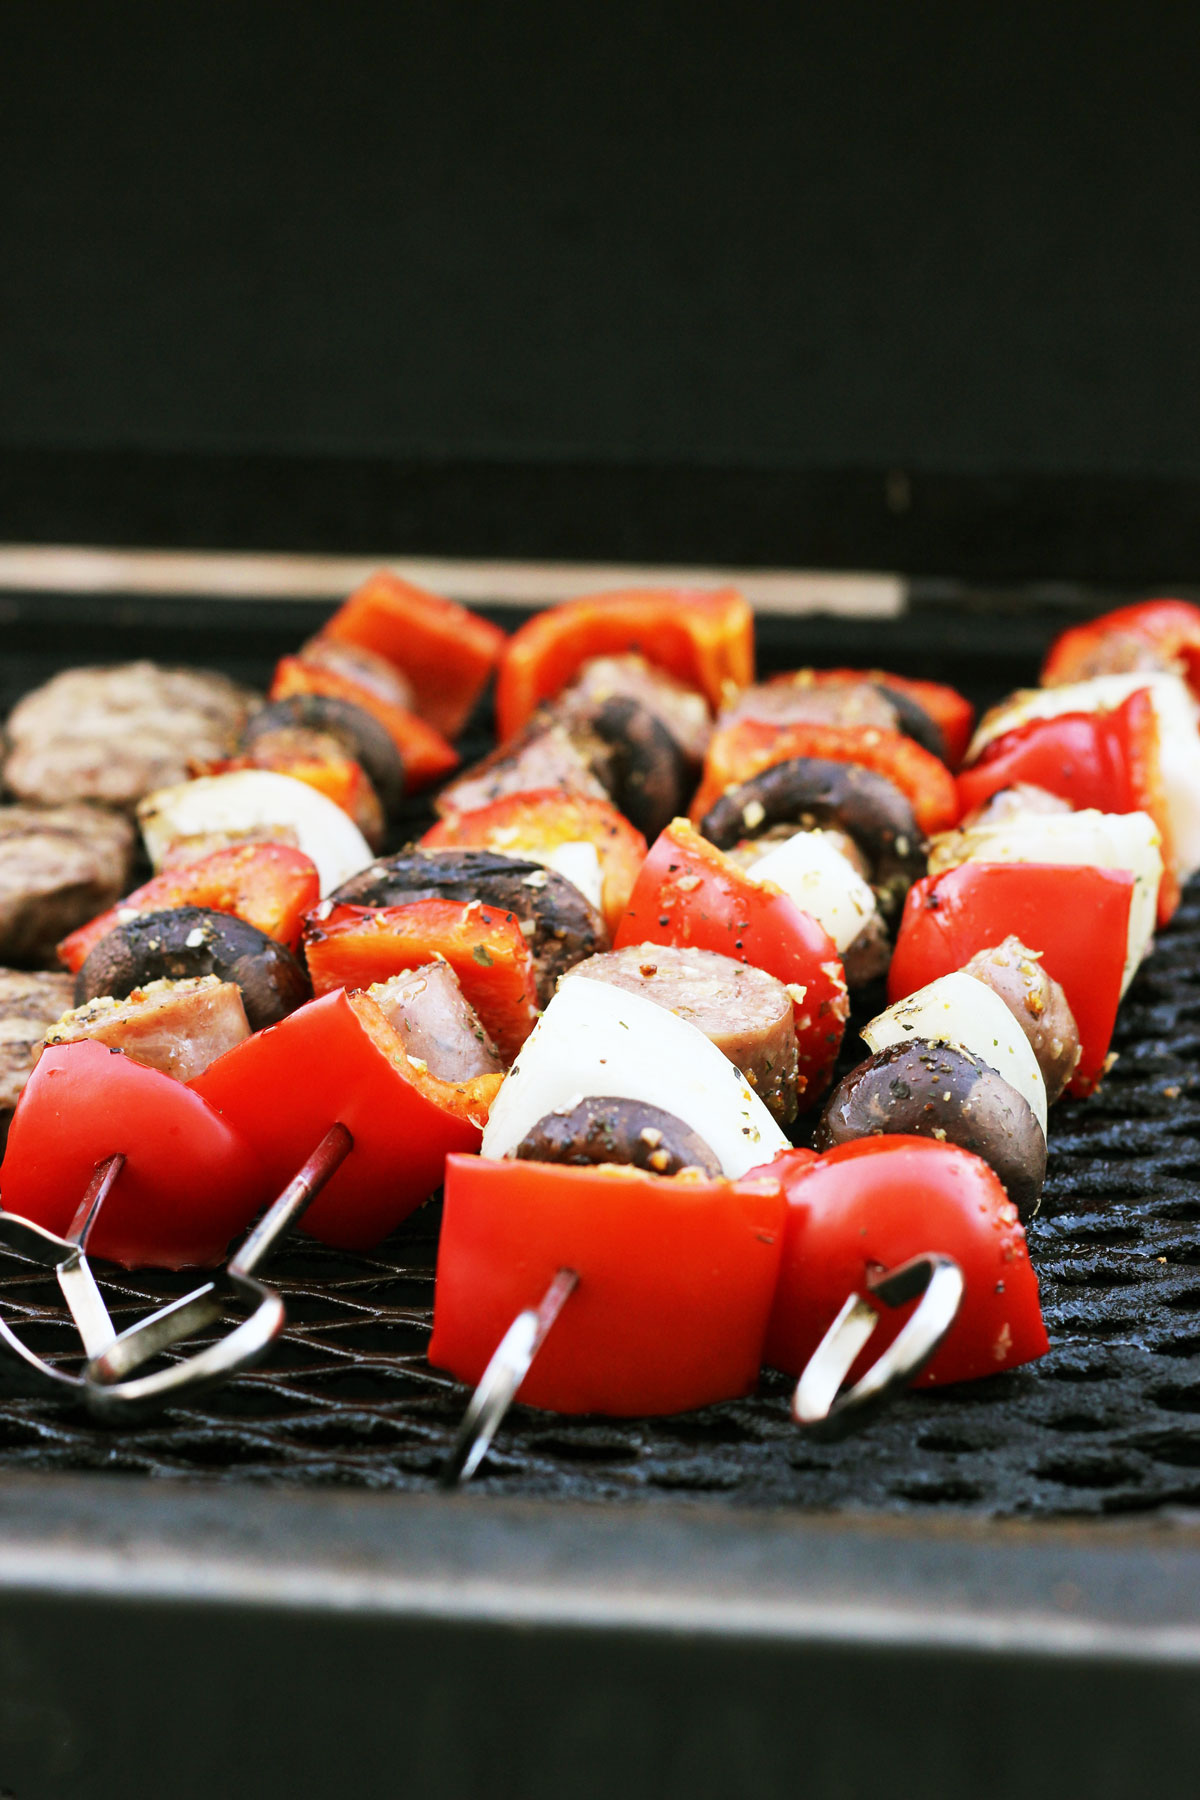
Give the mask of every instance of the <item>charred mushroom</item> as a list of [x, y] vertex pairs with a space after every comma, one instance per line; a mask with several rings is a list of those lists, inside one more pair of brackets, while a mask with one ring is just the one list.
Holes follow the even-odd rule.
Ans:
[[330, 904], [388, 906], [435, 898], [466, 902], [477, 899], [516, 914], [526, 932], [536, 965], [539, 1005], [549, 1004], [559, 976], [580, 960], [608, 949], [608, 934], [601, 916], [572, 881], [533, 862], [482, 850], [428, 850], [411, 847], [390, 858], [371, 863], [330, 895]]
[[785, 822], [797, 829], [831, 826], [852, 838], [866, 857], [871, 869], [871, 880], [884, 912], [895, 912], [911, 884], [925, 873], [926, 844], [907, 798], [885, 777], [857, 765], [812, 758], [797, 758], [777, 764], [725, 793], [701, 820], [700, 831], [720, 848], [725, 849]]
[[1046, 1136], [1027, 1100], [989, 1066], [964, 1051], [945, 1044], [917, 1041], [891, 1044], [854, 1069], [832, 1093], [822, 1113], [814, 1140], [819, 1151], [869, 1135], [912, 1133], [954, 1143], [982, 1157], [994, 1169], [1024, 1221], [1032, 1217], [1039, 1205], [1046, 1167]]
[[609, 748], [610, 754], [603, 778], [615, 805], [650, 842], [685, 808], [694, 784], [691, 764], [675, 737], [652, 711], [633, 697], [615, 696], [597, 704], [587, 717], [590, 733]]
[[124, 997], [159, 980], [178, 981], [212, 974], [239, 987], [252, 1032], [277, 1022], [312, 997], [306, 972], [289, 950], [248, 923], [233, 916], [189, 906], [145, 914], [117, 927], [97, 944], [78, 972], [74, 994], [77, 1008], [100, 996]]
[[251, 716], [242, 732], [241, 747], [248, 748], [261, 738], [282, 730], [303, 730], [323, 733], [337, 740], [364, 770], [386, 811], [392, 813], [404, 794], [404, 772], [400, 754], [390, 735], [373, 715], [347, 701], [320, 694], [298, 695], [272, 702]]
[[628, 1164], [661, 1175], [672, 1175], [686, 1167], [698, 1168], [711, 1177], [721, 1175], [721, 1166], [713, 1151], [699, 1135], [674, 1114], [647, 1103], [612, 1097], [585, 1098], [567, 1112], [551, 1112], [540, 1119], [525, 1135], [510, 1154], [518, 1159], [579, 1165]]

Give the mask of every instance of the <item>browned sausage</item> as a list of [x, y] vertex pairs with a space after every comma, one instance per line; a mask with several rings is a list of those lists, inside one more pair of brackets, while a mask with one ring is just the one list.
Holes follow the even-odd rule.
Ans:
[[374, 985], [368, 990], [400, 1035], [408, 1056], [424, 1064], [432, 1074], [448, 1082], [462, 1082], [478, 1075], [503, 1071], [505, 1066], [474, 1011], [463, 994], [456, 975], [446, 963], [432, 963]]
[[796, 1116], [798, 1059], [792, 998], [785, 986], [764, 971], [710, 951], [646, 944], [626, 948], [579, 963], [566, 979], [581, 975], [607, 982], [656, 1002], [699, 1028], [734, 1063], [780, 1123], [787, 1124]]
[[65, 1014], [46, 1034], [46, 1044], [60, 1044], [90, 1037], [142, 1064], [188, 1082], [219, 1057], [251, 1034], [239, 987], [211, 975], [174, 981], [161, 978], [122, 997], [100, 996]]
[[1062, 987], [1042, 967], [1037, 954], [1031, 951], [1014, 935], [1009, 935], [999, 945], [976, 952], [962, 971], [987, 985], [1005, 1002], [1030, 1042], [1045, 1082], [1047, 1104], [1055, 1102], [1064, 1091], [1082, 1054], [1077, 1024]]

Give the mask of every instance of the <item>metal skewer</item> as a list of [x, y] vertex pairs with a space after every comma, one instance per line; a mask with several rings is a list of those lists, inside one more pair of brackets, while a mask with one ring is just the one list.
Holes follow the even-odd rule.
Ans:
[[928, 1252], [894, 1268], [867, 1276], [872, 1296], [895, 1308], [921, 1295], [920, 1304], [885, 1351], [852, 1388], [841, 1391], [853, 1365], [878, 1324], [880, 1311], [856, 1293], [849, 1296], [802, 1372], [793, 1394], [791, 1409], [794, 1422], [816, 1436], [835, 1439], [861, 1427], [919, 1375], [944, 1340], [958, 1314], [966, 1284], [959, 1265], [947, 1256]]
[[[103, 1353], [115, 1339], [115, 1331], [85, 1255], [86, 1241], [125, 1161], [124, 1154], [117, 1154], [98, 1164], [66, 1235], [62, 1237], [21, 1216], [0, 1209], [0, 1243], [42, 1265], [52, 1266], [88, 1359]], [[5, 1396], [83, 1393], [83, 1376], [61, 1369], [28, 1349], [12, 1327], [0, 1318], [0, 1390]]]
[[[97, 1418], [110, 1423], [138, 1418], [211, 1388], [258, 1362], [281, 1332], [286, 1316], [281, 1295], [255, 1278], [255, 1270], [309, 1206], [353, 1148], [353, 1136], [343, 1124], [335, 1123], [247, 1238], [223, 1272], [112, 1338], [90, 1361], [82, 1379], [89, 1408]], [[183, 1339], [220, 1321], [228, 1299], [251, 1302], [251, 1312], [231, 1332], [187, 1357], [140, 1377], [133, 1372]]]
[[480, 1464], [554, 1322], [578, 1284], [578, 1275], [571, 1269], [559, 1269], [536, 1308], [522, 1311], [510, 1326], [490, 1360], [469, 1403], [452, 1448], [439, 1477], [440, 1486], [451, 1489], [468, 1481]]

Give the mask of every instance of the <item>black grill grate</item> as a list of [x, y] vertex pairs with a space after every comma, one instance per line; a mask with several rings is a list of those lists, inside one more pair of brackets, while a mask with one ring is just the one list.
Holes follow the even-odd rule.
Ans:
[[[473, 1485], [499, 1493], [635, 1501], [724, 1495], [732, 1504], [899, 1510], [961, 1508], [1002, 1515], [1092, 1515], [1200, 1505], [1200, 879], [1124, 1001], [1115, 1044], [1120, 1060], [1097, 1097], [1053, 1110], [1046, 1200], [1030, 1234], [1053, 1351], [1038, 1365], [990, 1381], [908, 1397], [860, 1437], [830, 1446], [803, 1441], [787, 1419], [788, 1382], [768, 1374], [759, 1397], [676, 1419], [638, 1422], [562, 1419], [515, 1408]], [[371, 1256], [346, 1256], [299, 1238], [272, 1261], [268, 1274], [288, 1298], [289, 1328], [268, 1363], [202, 1404], [123, 1431], [97, 1428], [83, 1411], [41, 1401], [0, 1402], [0, 1468], [121, 1471], [161, 1476], [429, 1490], [465, 1406], [465, 1392], [426, 1364], [438, 1214], [428, 1206]], [[320, 608], [254, 619], [245, 605], [99, 607], [39, 599], [18, 631], [0, 683], [3, 705], [62, 665], [65, 640], [79, 660], [117, 660], [137, 653], [222, 667], [235, 676], [264, 684], [273, 660], [320, 623]], [[761, 633], [766, 668], [792, 666], [805, 657], [850, 665], [889, 659], [895, 667], [948, 679], [985, 701], [1029, 675], [1053, 622], [1024, 608], [997, 633], [960, 601], [928, 622], [919, 608], [881, 645], [879, 628], [813, 621]], [[73, 1341], [53, 1276], [6, 1258], [0, 1266], [0, 1304], [36, 1348], [53, 1357]], [[189, 1278], [98, 1270], [113, 1317], [128, 1321], [189, 1285]], [[464, 751], [468, 760], [487, 749], [485, 705]], [[427, 822], [415, 810], [397, 831], [401, 840]], [[848, 1034], [846, 1066], [863, 1051]]]
[[[1046, 1199], [1030, 1235], [1054, 1349], [1040, 1365], [986, 1382], [907, 1398], [858, 1439], [831, 1446], [803, 1441], [787, 1421], [787, 1382], [767, 1376], [762, 1396], [672, 1420], [576, 1421], [516, 1409], [476, 1481], [479, 1487], [515, 1494], [637, 1500], [717, 1495], [736, 1503], [896, 1509], [957, 1507], [998, 1514], [1102, 1514], [1200, 1503], [1200, 884], [1195, 884], [1170, 932], [1127, 996], [1117, 1039], [1119, 1062], [1096, 1099], [1055, 1109]], [[94, 1426], [83, 1411], [31, 1400], [0, 1405], [0, 1466], [91, 1470], [408, 1490], [431, 1487], [462, 1410], [465, 1392], [426, 1364], [438, 1216], [433, 1206], [411, 1219], [377, 1254], [351, 1257], [299, 1239], [274, 1260], [272, 1276], [288, 1297], [289, 1329], [269, 1363], [203, 1404], [139, 1427], [113, 1431]], [[53, 1277], [9, 1263], [0, 1297], [31, 1343], [50, 1355], [69, 1339]], [[187, 1277], [101, 1273], [113, 1317], [130, 1318], [187, 1285]]]

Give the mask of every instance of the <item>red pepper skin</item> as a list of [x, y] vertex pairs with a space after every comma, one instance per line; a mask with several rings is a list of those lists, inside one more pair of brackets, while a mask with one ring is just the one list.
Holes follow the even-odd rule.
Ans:
[[916, 883], [906, 898], [888, 977], [889, 1004], [960, 968], [978, 951], [998, 944], [1012, 932], [1028, 949], [1041, 952], [1044, 969], [1062, 986], [1079, 1028], [1082, 1054], [1069, 1088], [1080, 1097], [1092, 1092], [1103, 1074], [1119, 1003], [1134, 879], [1128, 871], [1042, 864], [968, 863]]
[[453, 771], [460, 759], [450, 743], [426, 720], [377, 696], [372, 690], [344, 675], [306, 662], [299, 657], [289, 656], [279, 660], [268, 696], [273, 701], [298, 695], [323, 694], [350, 702], [374, 716], [391, 735], [403, 762], [406, 794], [417, 791]]
[[323, 1242], [341, 1248], [363, 1249], [379, 1242], [440, 1185], [446, 1153], [477, 1149], [488, 1109], [502, 1077], [485, 1075], [460, 1085], [445, 1083], [411, 1065], [380, 1008], [365, 994], [349, 995], [341, 988], [300, 1008], [281, 1022], [254, 1035], [214, 1062], [189, 1085], [252, 1143], [269, 1173], [271, 1191], [278, 1191], [300, 1167], [331, 1123], [342, 1122], [354, 1136], [353, 1150], [305, 1215], [302, 1229]]
[[[766, 1341], [765, 1361], [794, 1376], [802, 1370], [850, 1293], [871, 1299], [865, 1278], [872, 1269], [891, 1268], [930, 1250], [951, 1256], [963, 1270], [965, 1290], [959, 1314], [945, 1341], [915, 1385], [932, 1386], [993, 1375], [1043, 1356], [1049, 1347], [1039, 1301], [1037, 1280], [1015, 1208], [988, 1164], [959, 1147], [910, 1136], [876, 1136], [847, 1143], [797, 1169], [786, 1155], [754, 1174], [780, 1173], [787, 1194], [788, 1217], [778, 1286]], [[857, 1380], [895, 1338], [912, 1306], [895, 1311], [881, 1305], [879, 1322], [850, 1374]]]
[[502, 629], [456, 602], [434, 594], [385, 571], [378, 572], [350, 596], [324, 627], [322, 635], [357, 645], [384, 657], [407, 676], [415, 689], [417, 712], [439, 732], [451, 740], [462, 730], [508, 640]]
[[811, 671], [816, 683], [870, 682], [906, 695], [922, 708], [940, 730], [950, 766], [957, 767], [965, 755], [973, 730], [975, 711], [970, 701], [949, 685], [902, 676], [878, 669], [840, 669]]
[[809, 723], [784, 725], [744, 718], [715, 731], [708, 747], [703, 777], [689, 814], [697, 825], [725, 791], [780, 763], [799, 758], [813, 758], [858, 764], [886, 777], [909, 799], [920, 830], [929, 836], [954, 824], [959, 814], [954, 778], [940, 759], [903, 735], [873, 728], [846, 727]]
[[803, 999], [795, 1000], [794, 1013], [799, 1055], [799, 1094], [802, 1111], [816, 1104], [827, 1087], [842, 1040], [849, 1004], [843, 969], [835, 945], [823, 928], [773, 883], [755, 883], [742, 868], [680, 818], [663, 830], [647, 857], [614, 940], [614, 949], [647, 942], [711, 950], [760, 969], [804, 990]]
[[1192, 691], [1200, 698], [1200, 608], [1179, 599], [1165, 598], [1145, 601], [1116, 609], [1080, 626], [1070, 628], [1054, 641], [1043, 665], [1041, 684], [1048, 687], [1075, 682], [1114, 668], [1130, 668], [1138, 665], [1130, 658], [1119, 658], [1116, 662], [1104, 656], [1105, 646], [1115, 639], [1130, 639], [1129, 649], [1135, 652], [1139, 642], [1164, 666], [1178, 663]]
[[128, 1266], [180, 1267], [215, 1263], [273, 1193], [270, 1177], [249, 1141], [202, 1098], [177, 1080], [90, 1040], [44, 1049], [13, 1114], [0, 1180], [4, 1207], [62, 1235], [71, 1223], [97, 1164], [120, 1152], [126, 1159], [88, 1239], [91, 1254]]
[[220, 850], [191, 864], [163, 871], [117, 904], [62, 940], [56, 949], [60, 961], [69, 970], [76, 973], [97, 943], [117, 926], [125, 909], [147, 912], [191, 905], [235, 915], [294, 950], [300, 942], [305, 914], [316, 905], [320, 895], [319, 873], [309, 857], [295, 847], [270, 844], [244, 844]]
[[496, 702], [498, 735], [504, 742], [519, 732], [540, 703], [560, 693], [586, 661], [598, 656], [635, 652], [705, 695], [715, 712], [729, 691], [750, 684], [754, 675], [754, 633], [752, 609], [735, 588], [717, 590], [630, 590], [594, 595], [545, 610], [524, 624], [507, 643], [497, 678]]
[[437, 959], [445, 960], [457, 976], [465, 996], [506, 1061], [511, 1062], [536, 1023], [538, 1012], [534, 962], [516, 916], [476, 901], [464, 904], [436, 898], [383, 909], [343, 905], [310, 919], [305, 938], [305, 955], [316, 996], [341, 988], [360, 989]]
[[1161, 778], [1157, 721], [1151, 697], [1145, 690], [1132, 693], [1119, 707], [1094, 713], [1067, 713], [1048, 719], [1034, 719], [986, 743], [977, 762], [959, 774], [956, 782], [963, 816], [981, 806], [994, 794], [1019, 782], [1036, 785], [1069, 801], [1076, 810], [1091, 808], [1113, 813], [1145, 811], [1153, 818], [1161, 836], [1164, 871], [1158, 898], [1158, 923], [1166, 925], [1179, 904], [1180, 888], [1173, 864], [1169, 816]]
[[551, 851], [570, 841], [594, 843], [601, 863], [603, 911], [611, 935], [623, 915], [647, 851], [646, 838], [608, 801], [549, 789], [538, 789], [507, 795], [486, 806], [440, 819], [420, 840], [423, 847], [489, 848], [533, 855]]
[[650, 1175], [632, 1168], [590, 1167], [452, 1156], [448, 1160], [429, 1361], [464, 1382], [475, 1385], [514, 1317], [538, 1302], [559, 1268], [573, 1268], [580, 1280], [538, 1354], [518, 1395], [525, 1404], [562, 1412], [630, 1416], [675, 1413], [754, 1391], [778, 1271], [785, 1202], [775, 1178], [740, 1182]]

